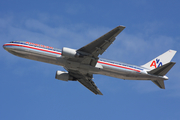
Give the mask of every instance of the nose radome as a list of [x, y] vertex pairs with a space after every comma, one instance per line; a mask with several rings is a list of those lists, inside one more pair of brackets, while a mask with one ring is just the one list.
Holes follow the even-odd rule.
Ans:
[[6, 44], [5, 45], [4, 43], [3, 48], [6, 49]]
[[6, 43], [5, 45], [4, 43], [3, 48], [8, 51], [9, 49], [8, 45]]

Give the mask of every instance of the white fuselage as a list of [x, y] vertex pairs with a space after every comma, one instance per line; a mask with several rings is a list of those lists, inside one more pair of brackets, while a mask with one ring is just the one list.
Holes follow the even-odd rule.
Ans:
[[147, 73], [148, 70], [144, 68], [137, 66], [124, 63], [120, 62], [113, 61], [105, 59], [99, 59], [95, 67], [89, 65], [83, 64], [76, 62], [69, 61], [64, 57], [60, 54], [63, 52], [59, 49], [58, 49], [51, 47], [38, 44], [31, 43], [29, 42], [16, 41], [8, 43], [7, 43], [3, 45], [4, 49], [5, 49], [9, 52], [17, 56], [38, 61], [49, 63], [62, 66], [66, 68], [66, 66], [71, 67], [71, 69], [77, 70], [81, 69], [84, 71], [94, 74], [100, 74], [118, 78], [122, 79], [135, 80], [165, 80], [169, 79], [165, 76], [160, 76], [152, 75]]

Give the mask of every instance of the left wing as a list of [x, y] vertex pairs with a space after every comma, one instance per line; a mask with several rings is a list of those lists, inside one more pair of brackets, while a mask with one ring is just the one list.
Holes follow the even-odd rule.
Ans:
[[92, 80], [93, 75], [88, 73], [84, 74], [80, 73], [80, 71], [70, 70], [68, 70], [70, 75], [74, 77], [83, 85], [95, 94], [98, 95], [96, 94], [103, 95]]
[[77, 50], [77, 52], [84, 54], [87, 54], [87, 56], [83, 58], [85, 58], [82, 62], [82, 63], [87, 64], [91, 64], [89, 65], [95, 66], [97, 62], [99, 54], [102, 55], [105, 50], [112, 44], [115, 39], [115, 37], [126, 27], [122, 26], [119, 26], [115, 28], [104, 35], [95, 40], [83, 47]]

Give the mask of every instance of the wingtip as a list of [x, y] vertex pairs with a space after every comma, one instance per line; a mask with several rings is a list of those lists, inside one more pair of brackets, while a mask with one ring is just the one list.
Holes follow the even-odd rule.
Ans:
[[127, 28], [125, 26], [121, 25], [119, 25], [119, 27], [123, 28]]
[[173, 52], [176, 53], [178, 51], [170, 49], [169, 48], [169, 52]]
[[100, 95], [103, 95], [99, 89], [98, 87], [98, 93], [96, 94]]
[[101, 92], [97, 94], [99, 95], [104, 95], [101, 93]]

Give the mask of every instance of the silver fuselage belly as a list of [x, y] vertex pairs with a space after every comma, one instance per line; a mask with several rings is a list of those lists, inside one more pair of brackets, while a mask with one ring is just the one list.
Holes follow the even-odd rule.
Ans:
[[[33, 60], [44, 62], [57, 65], [62, 66], [66, 68], [66, 65], [70, 62], [72, 63], [72, 69], [76, 70], [80, 70], [81, 69], [84, 71], [94, 74], [100, 74], [118, 78], [122, 79], [135, 80], [166, 80], [165, 77], [158, 76], [154, 75], [151, 75], [147, 73], [148, 70], [144, 68], [137, 66], [109, 60], [103, 59], [99, 59], [95, 67], [93, 67], [89, 65], [82, 64], [74, 62], [69, 61], [66, 59], [61, 55], [61, 51], [57, 51], [52, 49], [48, 49], [43, 47], [41, 48], [34, 45], [24, 45], [8, 43], [3, 46], [8, 52], [9, 52], [17, 56]], [[102, 66], [103, 67], [98, 67], [98, 66]]]

